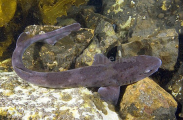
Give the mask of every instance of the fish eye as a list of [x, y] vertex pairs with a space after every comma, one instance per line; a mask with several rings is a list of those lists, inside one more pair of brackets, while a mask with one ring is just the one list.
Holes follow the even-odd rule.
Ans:
[[148, 69], [143, 72], [146, 73], [146, 74], [152, 71], [153, 70]]

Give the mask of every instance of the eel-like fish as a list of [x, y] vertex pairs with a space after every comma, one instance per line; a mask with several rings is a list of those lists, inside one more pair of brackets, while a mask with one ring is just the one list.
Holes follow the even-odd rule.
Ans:
[[28, 69], [23, 65], [22, 58], [24, 51], [33, 43], [38, 41], [42, 41], [46, 43], [54, 45], [57, 41], [64, 37], [68, 35], [73, 31], [76, 31], [80, 29], [80, 23], [74, 23], [74, 24], [66, 26], [56, 30], [43, 34], [37, 35], [31, 38], [28, 38], [28, 33], [24, 32], [20, 35], [17, 41], [15, 49], [12, 56], [12, 65], [15, 71], [19, 77], [33, 84], [40, 86], [52, 88], [56, 88], [77, 87], [81, 86], [90, 87], [101, 87], [98, 91], [101, 96], [104, 100], [110, 101], [116, 103], [119, 96], [119, 92], [120, 88], [119, 86], [130, 84], [138, 81], [144, 78], [149, 76], [158, 70], [161, 65], [161, 61], [159, 58], [150, 56], [142, 55], [128, 58], [124, 59], [120, 59], [114, 62], [112, 62], [106, 58], [103, 54], [95, 54], [93, 65], [61, 72], [41, 72], [33, 71]]

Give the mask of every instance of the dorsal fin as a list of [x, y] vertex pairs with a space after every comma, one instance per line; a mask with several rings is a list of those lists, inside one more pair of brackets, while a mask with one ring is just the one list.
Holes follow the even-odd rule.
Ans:
[[106, 87], [101, 87], [98, 89], [98, 93], [100, 94], [101, 99], [102, 99], [107, 102], [109, 102], [115, 105], [117, 104], [119, 98], [120, 92], [120, 86], [110, 86]]
[[110, 63], [111, 62], [107, 57], [102, 54], [97, 54], [94, 56], [94, 60], [92, 65], [96, 65], [101, 64]]
[[24, 33], [21, 33], [17, 40], [16, 46], [17, 45], [26, 40], [30, 38], [30, 37], [27, 32], [22, 32]]

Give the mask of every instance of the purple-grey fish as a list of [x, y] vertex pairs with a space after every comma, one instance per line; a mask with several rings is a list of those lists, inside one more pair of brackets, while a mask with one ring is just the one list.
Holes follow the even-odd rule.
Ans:
[[119, 95], [120, 86], [130, 84], [138, 81], [144, 78], [149, 76], [158, 70], [161, 65], [161, 61], [159, 58], [145, 55], [143, 55], [127, 58], [123, 58], [112, 62], [109, 60], [102, 54], [95, 54], [93, 65], [75, 69], [73, 69], [61, 72], [41, 72], [33, 71], [28, 69], [23, 65], [22, 58], [24, 51], [33, 43], [40, 41], [53, 45], [59, 40], [64, 37], [68, 35], [73, 31], [76, 31], [80, 29], [80, 25], [78, 22], [73, 24], [69, 25], [53, 31], [43, 34], [37, 35], [31, 38], [28, 37], [28, 33], [24, 32], [20, 35], [17, 41], [15, 49], [12, 56], [12, 65], [15, 71], [19, 77], [33, 84], [40, 86], [52, 88], [81, 87], [79, 86], [90, 87], [100, 87], [98, 91], [102, 99], [109, 101], [116, 104], [118, 99]]

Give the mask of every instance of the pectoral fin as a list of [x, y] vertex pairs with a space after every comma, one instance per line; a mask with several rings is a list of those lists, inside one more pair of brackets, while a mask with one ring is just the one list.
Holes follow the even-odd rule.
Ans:
[[120, 92], [120, 86], [110, 86], [108, 87], [101, 87], [98, 89], [98, 93], [100, 94], [101, 99], [102, 99], [107, 102], [109, 102], [115, 105], [117, 104]]

